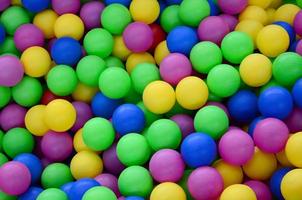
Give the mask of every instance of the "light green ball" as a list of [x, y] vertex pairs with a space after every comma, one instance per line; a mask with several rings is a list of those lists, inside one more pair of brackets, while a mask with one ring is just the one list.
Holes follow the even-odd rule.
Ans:
[[106, 187], [102, 186], [97, 186], [95, 187], [94, 187], [85, 192], [84, 197], [83, 195], [82, 200], [95, 200], [99, 199], [110, 200], [117, 200], [117, 198], [113, 191], [112, 191]]
[[173, 5], [166, 7], [162, 12], [160, 18], [160, 23], [163, 28], [166, 32], [169, 32], [176, 27], [179, 26], [183, 25], [183, 23], [180, 18], [179, 15], [179, 5]]
[[109, 67], [116, 67], [125, 68], [125, 66], [123, 62], [118, 58], [114, 56], [110, 56], [106, 58], [105, 57], [106, 66]]
[[63, 185], [69, 182], [73, 181], [73, 178], [69, 167], [66, 165], [62, 163], [55, 163], [48, 165], [43, 171], [41, 177], [41, 181], [44, 188], [59, 188]]
[[37, 200], [68, 200], [68, 198], [66, 194], [61, 190], [56, 188], [51, 188], [47, 189], [41, 192], [37, 198]]
[[179, 14], [181, 21], [190, 26], [197, 27], [202, 20], [206, 17], [210, 15], [210, 7], [209, 3], [205, 0], [183, 0], [181, 4], [180, 5]]

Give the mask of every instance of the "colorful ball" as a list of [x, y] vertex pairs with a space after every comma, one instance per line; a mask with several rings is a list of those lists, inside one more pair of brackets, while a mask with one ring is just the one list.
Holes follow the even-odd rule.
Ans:
[[11, 2], [10, 0], [5, 0], [1, 2], [0, 7], [0, 11], [2, 11], [6, 9], [6, 8], [10, 6]]
[[124, 60], [128, 60], [127, 59], [131, 53], [131, 51], [127, 48], [123, 39], [123, 36], [115, 36], [114, 39], [114, 44], [113, 48], [112, 55], [115, 56], [120, 59], [124, 61]]
[[166, 33], [160, 25], [156, 23], [154, 23], [149, 25], [153, 33], [153, 41], [152, 45], [150, 49], [153, 52], [154, 51], [158, 44], [166, 39]]
[[66, 194], [61, 190], [56, 188], [49, 188], [41, 192], [37, 198], [37, 200], [49, 200], [53, 199], [60, 200], [68, 200], [68, 198]]
[[201, 20], [210, 15], [210, 7], [208, 2], [207, 1], [191, 0], [183, 0], [180, 5], [179, 10], [179, 16], [182, 22], [183, 22], [187, 25], [191, 26], [196, 27], [198, 26]]
[[100, 92], [98, 92], [93, 98], [91, 104], [92, 111], [95, 116], [104, 118], [109, 119], [112, 117], [114, 111], [118, 106], [122, 104], [122, 100], [120, 99], [112, 99], [107, 97]]
[[15, 32], [14, 37], [14, 41], [16, 46], [18, 50], [23, 51], [28, 48], [34, 46], [43, 46], [44, 44], [44, 36], [42, 31], [36, 26], [32, 24], [25, 24], [18, 27], [18, 28]]
[[9, 87], [1, 86], [0, 87], [0, 107], [1, 109], [7, 105], [10, 101], [11, 97], [11, 89]]
[[219, 7], [224, 13], [232, 15], [237, 14], [238, 14], [244, 10], [248, 3], [248, 1], [246, 0], [239, 0], [241, 1], [233, 0], [218, 0], [217, 2]]
[[80, 0], [66, 0], [62, 2], [61, 0], [52, 0], [52, 7], [55, 12], [59, 14], [57, 15], [62, 15], [66, 13], [71, 13], [75, 14], [79, 11], [81, 3]]
[[107, 173], [103, 173], [101, 174], [96, 177], [95, 178], [96, 181], [100, 183], [100, 185], [104, 186], [110, 189], [114, 192], [116, 196], [120, 196], [121, 195], [118, 188], [118, 180], [114, 175]]
[[48, 39], [50, 39], [54, 37], [54, 24], [58, 17], [58, 15], [55, 11], [48, 9], [49, 10], [45, 10], [36, 14], [33, 20], [33, 24], [39, 28], [43, 33], [45, 38]]
[[274, 197], [279, 198], [277, 199], [282, 199], [284, 198], [281, 192], [281, 183], [284, 176], [290, 171], [291, 171], [291, 168], [281, 168], [277, 170], [276, 170], [272, 176], [269, 183], [270, 185], [270, 189]]
[[82, 5], [80, 12], [80, 16], [85, 26], [88, 30], [99, 27], [100, 17], [102, 12], [105, 7], [104, 3], [96, 1], [91, 1], [93, 2], [88, 2]]
[[59, 188], [63, 185], [67, 183], [72, 181], [73, 179], [72, 175], [68, 166], [62, 163], [55, 163], [48, 165], [43, 171], [43, 172], [41, 176], [41, 182], [44, 188]]
[[302, 131], [302, 124], [298, 123], [301, 121], [302, 117], [302, 109], [295, 107], [297, 108], [294, 108], [292, 112], [289, 116], [284, 122], [285, 122], [288, 128], [291, 133], [295, 133], [301, 131]]
[[118, 176], [124, 169], [125, 167], [119, 160], [117, 156], [116, 149], [116, 144], [114, 143], [110, 148], [103, 152], [103, 156], [102, 157], [104, 161], [104, 166], [105, 168], [108, 172]]
[[155, 64], [155, 61], [153, 57], [150, 53], [146, 52], [142, 53], [134, 53], [130, 54], [128, 58], [127, 59], [126, 64], [126, 68], [128, 73], [131, 73], [132, 71], [138, 64], [147, 63]]
[[245, 8], [242, 13], [240, 13], [239, 17], [239, 21], [248, 20], [254, 20], [259, 22], [264, 25], [266, 25], [268, 22], [268, 16], [266, 11], [262, 8], [258, 6], [252, 6], [252, 5]]
[[302, 134], [301, 132], [298, 132], [289, 137], [289, 138], [286, 144], [285, 148], [285, 152], [287, 157], [291, 164], [292, 164], [297, 167], [300, 167], [302, 164], [300, 160], [299, 160], [297, 156], [300, 152], [300, 150], [301, 149], [297, 148], [300, 141], [301, 141], [302, 137], [301, 138]]
[[48, 8], [50, 3], [50, 0], [40, 0], [36, 1], [32, 0], [22, 0], [22, 5], [29, 11], [35, 13], [40, 12]]
[[268, 187], [265, 183], [258, 181], [248, 181], [244, 183], [244, 184], [248, 186], [255, 192], [257, 199], [258, 200], [272, 200], [272, 196], [270, 191]]
[[33, 186], [29, 188], [26, 192], [19, 196], [19, 199], [22, 200], [31, 200], [32, 198], [36, 199], [43, 190], [43, 189], [39, 187], [35, 187]]
[[82, 199], [85, 200], [91, 200], [101, 198], [108, 200], [117, 200], [117, 198], [115, 194], [109, 189], [106, 187], [101, 186], [98, 186], [94, 187], [85, 192]]
[[294, 29], [297, 34], [301, 36], [302, 34], [302, 28], [301, 24], [302, 20], [302, 13], [300, 10], [296, 15], [294, 19], [294, 24], [293, 22]]
[[149, 24], [153, 23], [158, 17], [160, 13], [160, 9], [158, 1], [154, 0], [147, 0], [143, 2], [139, 0], [132, 0], [130, 4], [130, 6], [129, 10], [134, 21], [139, 21], [144, 23]]
[[3, 108], [1, 113], [0, 114], [0, 124], [2, 128], [2, 130], [7, 131], [13, 128], [20, 127], [24, 127], [24, 121], [27, 110], [21, 106], [20, 106], [16, 104], [10, 104]]
[[179, 26], [183, 25], [183, 23], [180, 18], [179, 14], [180, 6], [178, 5], [173, 5], [166, 7], [161, 13], [160, 20], [160, 24], [164, 30], [168, 33], [176, 27]]
[[302, 108], [302, 94], [301, 96], [302, 92], [301, 94], [302, 88], [302, 79], [299, 79], [295, 84], [292, 90], [292, 95], [295, 102], [298, 107]]
[[289, 23], [291, 26], [294, 22], [295, 17], [297, 14], [301, 9], [296, 5], [288, 3], [281, 6], [276, 10], [275, 14], [274, 21], [283, 21]]
[[227, 14], [223, 14], [219, 15], [225, 22], [226, 23], [228, 24], [230, 32], [231, 31], [233, 31], [238, 23], [238, 20], [235, 16]]
[[194, 132], [194, 122], [191, 116], [184, 114], [177, 114], [173, 116], [170, 119], [177, 123], [182, 133], [182, 137], [184, 138], [189, 135], [189, 134]]
[[91, 178], [85, 178], [78, 180], [72, 184], [71, 188], [70, 189], [69, 199], [74, 200], [81, 200], [84, 195], [89, 189], [100, 186], [100, 184], [95, 180]]
[[17, 85], [22, 79], [23, 77], [24, 69], [22, 64], [17, 57], [10, 55], [5, 55], [0, 57], [0, 85], [9, 87]]
[[59, 16], [55, 22], [54, 27], [54, 32], [56, 37], [58, 38], [65, 37], [69, 37], [79, 40], [81, 39], [84, 33], [84, 24], [80, 17], [77, 17], [79, 16], [72, 14], [68, 13], [60, 16]]
[[94, 151], [91, 149], [84, 143], [82, 135], [82, 128], [78, 130], [75, 134], [73, 138], [73, 145], [76, 152], [84, 151], [85, 150], [90, 151]]
[[290, 38], [290, 41], [291, 43], [295, 41], [296, 37], [296, 34], [294, 29], [289, 23], [281, 21], [276, 21], [278, 22], [274, 22], [274, 24], [278, 25], [285, 29], [287, 32]]
[[244, 198], [246, 200], [257, 200], [257, 197], [255, 193], [251, 188], [246, 185], [240, 184], [235, 184], [225, 188], [220, 197], [220, 200], [230, 200], [228, 199], [236, 200], [240, 200]]
[[183, 189], [178, 185], [174, 183], [169, 182], [165, 182], [158, 185], [153, 189], [150, 198], [150, 200], [163, 200], [167, 199], [180, 200], [187, 200], [186, 195]]
[[87, 103], [79, 101], [76, 101], [72, 103], [72, 104], [76, 110], [76, 120], [72, 128], [71, 127], [71, 131], [75, 132], [84, 126], [84, 125], [87, 121], [93, 117], [93, 115], [92, 111], [90, 107]]
[[241, 21], [236, 25], [235, 30], [238, 31], [243, 32], [247, 34], [252, 38], [254, 43], [254, 47], [256, 47], [256, 39], [259, 32], [263, 27], [263, 26], [259, 21], [248, 19], [246, 19]]
[[284, 176], [281, 183], [281, 190], [282, 194], [285, 199], [300, 199], [302, 196], [302, 192], [298, 189], [301, 187], [302, 183], [301, 179], [302, 175], [302, 170], [300, 169], [294, 169], [285, 174]]

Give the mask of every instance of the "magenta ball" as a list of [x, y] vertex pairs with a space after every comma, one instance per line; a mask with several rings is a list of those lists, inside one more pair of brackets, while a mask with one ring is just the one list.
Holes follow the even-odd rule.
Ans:
[[294, 108], [292, 112], [289, 116], [285, 121], [286, 124], [289, 129], [290, 132], [293, 133], [299, 132], [302, 131], [302, 109], [298, 108]]
[[16, 104], [10, 104], [4, 108], [0, 114], [0, 125], [4, 131], [7, 131], [13, 128], [18, 127], [25, 127], [24, 120], [27, 111], [26, 109]]
[[14, 41], [17, 48], [18, 49], [21, 51], [23, 51], [30, 47], [35, 46], [43, 46], [44, 44], [44, 36], [42, 31], [36, 26], [32, 24], [26, 24], [19, 26], [14, 35]]
[[0, 3], [0, 11], [2, 11], [6, 9], [11, 3], [11, 0], [1, 0]]
[[257, 199], [258, 200], [272, 200], [272, 195], [268, 186], [262, 182], [260, 181], [251, 180], [244, 183], [244, 184], [248, 186], [255, 192]]
[[147, 24], [140, 22], [133, 22], [127, 26], [123, 33], [123, 39], [127, 48], [133, 52], [137, 53], [146, 51], [152, 46], [153, 40], [153, 34], [152, 30]]
[[189, 60], [185, 55], [178, 53], [171, 53], [165, 58], [163, 60], [160, 64], [160, 74], [163, 80], [169, 83], [174, 86], [175, 86], [184, 78], [191, 75], [192, 71], [192, 66]]
[[10, 161], [1, 166], [0, 171], [0, 190], [10, 195], [19, 195], [23, 193], [29, 188], [31, 181], [31, 175], [29, 169], [23, 164], [19, 162], [14, 161]]
[[219, 145], [219, 151], [220, 155], [224, 161], [234, 165], [242, 165], [249, 161], [252, 157], [254, 152], [254, 144], [253, 140], [248, 134], [241, 130], [237, 129], [233, 129], [228, 131], [224, 134], [220, 140]]
[[226, 14], [234, 15], [239, 13], [244, 10], [248, 3], [248, 0], [218, 0], [218, 5], [222, 11], [223, 12]]
[[103, 173], [95, 177], [95, 180], [101, 184], [101, 185], [106, 187], [110, 189], [115, 193], [117, 197], [121, 196], [121, 195], [118, 188], [118, 180], [114, 175], [107, 173]]
[[225, 22], [226, 24], [227, 22], [230, 31], [233, 31], [238, 23], [238, 20], [235, 16], [226, 14], [222, 14], [218, 17], [221, 17]]
[[0, 86], [5, 86], [9, 87], [14, 86], [20, 82], [22, 80], [24, 72], [24, 69], [22, 64], [18, 58], [14, 56], [10, 55], [2, 55], [4, 56], [0, 56]]
[[81, 128], [82, 128], [85, 123], [90, 119], [93, 117], [92, 111], [89, 105], [86, 103], [78, 101], [72, 103], [74, 107], [76, 110], [76, 119], [75, 123], [71, 129], [71, 131], [75, 132]]
[[149, 169], [153, 178], [158, 182], [178, 182], [182, 177], [185, 169], [185, 165], [180, 154], [176, 151], [171, 149], [164, 149], [156, 152], [152, 157], [149, 163]]
[[289, 130], [286, 124], [282, 121], [276, 118], [266, 118], [257, 123], [253, 133], [253, 136], [255, 144], [263, 151], [269, 153], [277, 153], [283, 150], [285, 146], [289, 136]]
[[81, 3], [80, 0], [52, 0], [52, 7], [55, 12], [60, 15], [67, 13], [71, 13], [75, 14], [79, 11]]
[[118, 200], [125, 200], [125, 197], [119, 197]]
[[294, 21], [294, 25], [293, 23], [295, 31], [299, 36], [302, 36], [302, 11], [299, 11], [296, 15]]
[[119, 160], [117, 156], [116, 149], [116, 144], [113, 144], [110, 148], [103, 152], [103, 158], [104, 166], [107, 171], [108, 172], [115, 175], [119, 175], [123, 170], [125, 168], [124, 166]]
[[194, 121], [192, 117], [188, 115], [184, 114], [179, 114], [172, 116], [170, 119], [177, 123], [182, 133], [182, 137], [184, 138], [191, 133], [193, 133], [195, 131], [194, 126]]
[[230, 118], [230, 115], [228, 110], [226, 106], [223, 104], [219, 102], [209, 102], [205, 105], [208, 106], [209, 105], [216, 106], [222, 109], [222, 111], [223, 109], [226, 114], [227, 114], [228, 118]]
[[297, 43], [296, 50], [295, 48], [296, 53], [297, 53], [302, 56], [302, 40], [301, 40]]
[[41, 148], [43, 153], [45, 157], [51, 161], [57, 162], [62, 161], [63, 161], [68, 158], [71, 154], [73, 149], [73, 142], [72, 138], [69, 134], [65, 132], [59, 133], [52, 131], [48, 131], [43, 137], [41, 143]]
[[223, 190], [224, 185], [222, 177], [216, 169], [211, 167], [202, 167], [195, 169], [190, 175], [188, 179], [187, 184], [190, 194], [197, 200], [212, 200], [217, 199]]
[[105, 6], [102, 2], [94, 1], [90, 2], [89, 2], [83, 5], [80, 11], [80, 16], [85, 25], [85, 26], [88, 30], [99, 27], [100, 25], [100, 17], [103, 10]]
[[228, 24], [220, 17], [218, 16], [210, 16], [201, 21], [198, 28], [198, 35], [201, 41], [210, 41], [219, 45], [224, 37], [224, 36], [230, 32]]

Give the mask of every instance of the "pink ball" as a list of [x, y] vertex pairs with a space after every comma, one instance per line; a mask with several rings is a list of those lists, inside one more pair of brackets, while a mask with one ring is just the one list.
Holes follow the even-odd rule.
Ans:
[[143, 52], [147, 51], [152, 45], [153, 41], [153, 34], [152, 30], [147, 24], [140, 22], [133, 22], [127, 26], [123, 33], [123, 39], [128, 49], [136, 53]]
[[295, 50], [296, 52], [297, 53], [302, 56], [302, 40], [298, 40], [300, 41], [298, 42]]
[[198, 31], [198, 35], [201, 41], [210, 41], [219, 45], [224, 37], [224, 36], [230, 32], [228, 24], [220, 17], [218, 16], [210, 16], [201, 21], [200, 25], [199, 23]]
[[71, 13], [75, 14], [79, 11], [81, 3], [80, 0], [52, 0], [52, 7], [55, 12], [60, 15], [67, 13]]
[[1, 0], [0, 3], [0, 11], [2, 11], [6, 9], [8, 6], [9, 8], [10, 3], [11, 5], [11, 0]]
[[293, 25], [296, 33], [300, 36], [302, 36], [302, 11], [299, 11], [296, 15], [294, 20], [294, 24]]
[[5, 86], [10, 87], [14, 86], [20, 82], [22, 80], [24, 72], [24, 69], [22, 64], [18, 58], [14, 56], [10, 55], [2, 55], [4, 56], [0, 56], [0, 86]]
[[233, 15], [238, 14], [245, 9], [245, 8], [248, 4], [248, 0], [218, 0], [218, 5], [222, 11], [223, 12], [226, 14], [228, 14]]
[[221, 14], [220, 16], [225, 22], [226, 24], [227, 22], [230, 31], [233, 31], [238, 23], [238, 20], [235, 16], [226, 14]]
[[222, 137], [219, 143], [219, 152], [222, 158], [222, 159], [231, 164], [236, 165], [242, 165], [249, 161], [252, 157], [254, 152], [254, 143], [252, 139], [248, 134], [241, 130], [237, 129], [232, 129], [225, 133]]
[[73, 149], [73, 143], [72, 138], [69, 134], [65, 132], [59, 133], [52, 131], [48, 131], [43, 137], [41, 143], [41, 148], [43, 153], [46, 158], [52, 161], [56, 162], [63, 161], [68, 158], [71, 154]]
[[0, 190], [10, 195], [19, 195], [25, 192], [29, 187], [31, 183], [31, 175], [29, 169], [23, 164], [19, 162], [13, 161], [11, 161], [6, 163], [0, 167]]
[[192, 71], [192, 66], [189, 60], [185, 55], [178, 53], [171, 53], [165, 58], [163, 60], [160, 64], [160, 74], [163, 80], [169, 83], [175, 87], [178, 83], [180, 81], [184, 78], [191, 75]]
[[72, 103], [73, 105], [76, 110], [76, 120], [72, 128], [71, 127], [71, 131], [75, 132], [84, 126], [84, 125], [87, 121], [93, 117], [92, 111], [89, 105], [86, 103], [78, 101]]
[[244, 184], [248, 186], [255, 192], [257, 199], [258, 200], [272, 200], [272, 195], [268, 186], [262, 182], [260, 181], [251, 180], [244, 183]]
[[289, 129], [290, 132], [293, 133], [294, 133], [302, 131], [302, 109], [297, 107], [295, 108], [294, 108], [292, 112], [289, 116], [285, 121], [286, 124]]
[[197, 200], [212, 200], [217, 199], [223, 190], [223, 185], [224, 185], [222, 177], [216, 169], [211, 167], [202, 167], [195, 169], [190, 175], [187, 183], [190, 194]]
[[278, 119], [274, 118], [266, 118], [257, 123], [253, 133], [253, 137], [256, 145], [257, 146], [263, 151], [269, 153], [277, 153], [283, 150], [285, 146], [289, 136], [289, 132], [288, 128], [284, 122]]
[[89, 30], [100, 26], [100, 17], [102, 12], [105, 7], [105, 5], [101, 2], [95, 1], [91, 1], [93, 2], [89, 2], [83, 5], [80, 11], [80, 16], [84, 23], [86, 28]]
[[118, 200], [125, 200], [125, 197], [119, 197]]
[[27, 110], [24, 108], [16, 104], [11, 104], [3, 108], [2, 112], [0, 114], [0, 125], [4, 131], [7, 131], [13, 128], [20, 127], [25, 127], [24, 120]]
[[115, 193], [117, 197], [121, 196], [121, 195], [118, 188], [118, 180], [114, 175], [107, 173], [103, 173], [101, 174], [96, 177], [95, 176], [95, 180], [101, 184], [101, 185], [106, 187], [110, 189]]
[[182, 137], [184, 138], [191, 133], [193, 133], [195, 131], [194, 126], [194, 121], [191, 116], [184, 114], [179, 114], [172, 116], [170, 119], [177, 123], [180, 128], [182, 133]]
[[182, 177], [185, 169], [185, 165], [180, 154], [176, 151], [171, 149], [162, 149], [164, 150], [157, 151], [152, 157], [149, 163], [149, 169], [152, 176], [157, 182], [178, 182]]
[[44, 44], [44, 37], [43, 33], [39, 28], [32, 24], [26, 24], [19, 26], [14, 35], [14, 41], [16, 46], [18, 50], [23, 51], [30, 47], [35, 46], [43, 46]]

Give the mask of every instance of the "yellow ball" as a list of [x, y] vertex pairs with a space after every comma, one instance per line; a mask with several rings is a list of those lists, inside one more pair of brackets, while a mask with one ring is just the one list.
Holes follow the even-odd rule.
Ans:
[[275, 25], [268, 25], [263, 28], [263, 29], [259, 31], [256, 42], [258, 48], [261, 53], [269, 57], [276, 57], [280, 54], [285, 52], [288, 48], [290, 43], [290, 39], [288, 34], [285, 29], [284, 30], [281, 26]]
[[302, 169], [294, 169], [290, 171], [283, 177], [283, 178], [281, 182], [281, 192], [283, 197], [287, 200], [298, 200], [302, 199], [302, 189], [301, 191], [302, 185]]
[[23, 65], [25, 73], [29, 76], [34, 77], [41, 77], [47, 74], [50, 68], [51, 64], [51, 59], [49, 53], [43, 48], [38, 46], [34, 46], [29, 48], [28, 48], [22, 53], [21, 57], [21, 61]]
[[151, 193], [150, 200], [187, 200], [186, 195], [183, 189], [178, 184], [170, 182], [165, 182], [156, 186]]
[[160, 65], [160, 64], [164, 58], [168, 56], [170, 53], [168, 49], [166, 40], [165, 40], [161, 42], [160, 42], [155, 49], [154, 53], [154, 57], [157, 64]]
[[300, 10], [300, 7], [296, 6], [298, 5], [290, 4], [284, 4], [276, 10], [275, 14], [274, 21], [283, 21], [288, 23], [292, 25], [293, 25], [293, 22], [296, 15]]
[[272, 1], [269, 7], [272, 8], [276, 8], [280, 7], [281, 3], [282, 5], [282, 0], [272, 0]]
[[263, 152], [256, 147], [255, 146], [255, 151], [253, 156], [251, 160], [250, 160], [244, 165], [243, 166], [243, 170], [244, 172], [249, 178], [257, 180], [265, 180], [269, 179], [277, 167], [277, 161], [274, 154], [271, 154]]
[[239, 20], [241, 21], [246, 20], [254, 20], [259, 22], [265, 25], [268, 23], [268, 17], [266, 12], [263, 8], [255, 6], [249, 6], [245, 8], [239, 16]]
[[73, 140], [73, 144], [74, 148], [76, 151], [76, 152], [87, 151], [94, 151], [90, 149], [84, 142], [82, 136], [82, 129], [79, 129], [74, 136]]
[[282, 151], [276, 154], [276, 157], [278, 161], [282, 166], [287, 167], [293, 167], [293, 166], [288, 159], [286, 155], [285, 150]]
[[221, 159], [217, 161], [216, 161], [213, 166], [220, 174], [222, 177], [224, 182], [224, 186], [225, 188], [229, 186], [234, 184], [238, 184], [242, 183], [243, 179], [243, 172], [240, 166], [238, 166], [230, 165]]
[[261, 7], [265, 9], [265, 8], [269, 7], [272, 2], [272, 0], [249, 0], [248, 3], [248, 5], [251, 5]]
[[256, 194], [255, 193], [251, 188], [246, 185], [242, 184], [236, 184], [228, 187], [223, 191], [220, 197], [220, 200], [257, 200]]
[[134, 21], [138, 21], [143, 22], [147, 24], [150, 24], [154, 22], [158, 17], [160, 13], [160, 8], [159, 4], [157, 0], [132, 0], [131, 4], [129, 9], [132, 17]]
[[54, 28], [55, 36], [58, 38], [62, 37], [67, 36], [71, 37], [77, 40], [81, 39], [84, 33], [84, 24], [81, 19], [81, 18], [76, 15], [72, 14], [63, 14], [57, 19], [54, 25]]
[[74, 125], [76, 118], [76, 111], [72, 104], [69, 102], [65, 100], [61, 99], [55, 99], [48, 104], [45, 109], [45, 117], [44, 119], [46, 124], [49, 128], [50, 129], [57, 132], [63, 132], [68, 130]]
[[70, 169], [72, 174], [75, 179], [88, 178], [93, 178], [98, 175], [102, 173], [103, 169], [103, 164], [102, 160], [99, 156], [99, 155], [93, 152], [89, 151], [81, 151], [76, 154], [72, 159], [70, 163]]
[[44, 117], [46, 105], [37, 105], [32, 107], [27, 111], [27, 112], [25, 116], [25, 125], [29, 132], [30, 131], [33, 135], [38, 136], [42, 136], [49, 130], [47, 126], [44, 121]]
[[258, 33], [263, 27], [263, 26], [259, 21], [253, 20], [243, 20], [239, 22], [235, 28], [236, 31], [238, 31], [246, 33], [253, 39], [255, 48], [256, 48], [256, 40]]
[[175, 103], [175, 93], [173, 87], [167, 83], [163, 81], [154, 81], [146, 86], [143, 93], [143, 101], [145, 106], [152, 112], [158, 114], [162, 114], [167, 112], [172, 109]]
[[268, 18], [268, 24], [272, 24], [274, 22], [274, 18], [276, 10], [273, 8], [268, 8], [266, 11]]
[[118, 36], [114, 37], [114, 43], [113, 50], [112, 54], [117, 57], [124, 61], [126, 60], [131, 53], [131, 52], [126, 46], [123, 40], [123, 37], [121, 36]]
[[131, 72], [137, 64], [144, 63], [150, 63], [155, 64], [155, 61], [153, 57], [150, 53], [145, 52], [143, 53], [132, 53], [127, 59], [126, 64], [126, 68], [129, 74]]
[[272, 64], [270, 60], [270, 59], [263, 55], [258, 53], [257, 53], [247, 56], [241, 63], [239, 69], [240, 75], [243, 82], [252, 87], [257, 87], [265, 85], [271, 79], [272, 73]]
[[48, 9], [50, 10], [45, 10], [35, 15], [34, 19], [33, 20], [33, 24], [40, 28], [44, 34], [45, 38], [50, 39], [54, 37], [54, 25], [58, 17], [58, 14], [52, 10]]
[[295, 166], [301, 168], [302, 166], [302, 158], [301, 160], [302, 150], [301, 146], [302, 142], [302, 132], [300, 132], [293, 134], [288, 140], [285, 148], [285, 152], [287, 157], [290, 162], [291, 163]]
[[13, 5], [17, 5], [21, 6], [22, 4], [21, 0], [11, 0], [11, 4]]
[[94, 87], [88, 86], [82, 83], [78, 83], [78, 84], [75, 90], [72, 94], [73, 99], [76, 101], [82, 101], [88, 103], [90, 103], [92, 99], [99, 90], [98, 88]]
[[199, 78], [194, 76], [190, 76], [183, 79], [179, 82], [176, 88], [176, 97], [177, 101], [182, 107], [187, 109], [190, 110], [195, 110], [200, 108], [207, 102], [209, 94], [208, 88], [206, 84], [203, 80]]

